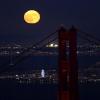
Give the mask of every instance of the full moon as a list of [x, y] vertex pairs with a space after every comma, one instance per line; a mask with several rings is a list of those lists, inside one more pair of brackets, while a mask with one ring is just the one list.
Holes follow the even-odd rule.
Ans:
[[38, 12], [34, 10], [27, 10], [29, 11], [25, 12], [24, 17], [24, 21], [29, 24], [35, 24], [39, 22], [40, 20], [40, 16], [39, 12]]

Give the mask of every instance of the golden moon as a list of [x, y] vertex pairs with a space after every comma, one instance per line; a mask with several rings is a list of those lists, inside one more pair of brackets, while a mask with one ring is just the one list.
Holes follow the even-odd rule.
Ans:
[[24, 15], [24, 21], [29, 24], [35, 24], [39, 22], [40, 20], [40, 16], [39, 12], [38, 12], [34, 10], [28, 10]]

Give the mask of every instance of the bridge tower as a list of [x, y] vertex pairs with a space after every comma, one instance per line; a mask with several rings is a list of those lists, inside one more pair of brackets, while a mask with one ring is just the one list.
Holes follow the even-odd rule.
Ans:
[[[58, 34], [59, 50], [59, 73], [58, 71], [59, 75], [59, 85], [58, 100], [78, 100], [78, 73], [77, 58], [77, 46], [76, 42], [77, 44], [76, 34], [77, 32], [75, 28], [73, 26], [71, 29], [67, 30], [63, 27], [62, 26], [59, 30]], [[69, 44], [69, 48], [67, 48], [67, 44]]]

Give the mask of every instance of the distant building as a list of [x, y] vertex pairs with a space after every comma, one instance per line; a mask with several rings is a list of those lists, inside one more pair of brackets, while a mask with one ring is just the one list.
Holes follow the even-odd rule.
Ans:
[[45, 70], [43, 68], [41, 71], [41, 77], [44, 78], [45, 78]]

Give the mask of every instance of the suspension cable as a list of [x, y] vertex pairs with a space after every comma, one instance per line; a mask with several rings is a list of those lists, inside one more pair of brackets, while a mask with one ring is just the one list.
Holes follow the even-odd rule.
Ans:
[[[82, 37], [86, 40], [93, 43], [97, 45], [100, 45], [100, 39], [99, 39], [96, 37], [86, 32], [80, 31], [78, 32], [84, 33], [81, 35], [85, 35], [80, 37]], [[79, 33], [79, 35], [80, 35], [80, 34]]]
[[[44, 41], [46, 40], [55, 34], [58, 30], [56, 30], [56, 31], [50, 34], [39, 41], [35, 43], [31, 46], [21, 52], [20, 56], [24, 55], [23, 54], [27, 52], [34, 47], [40, 44]], [[0, 66], [0, 67], [5, 66], [7, 62], [3, 64]], [[17, 59], [19, 56], [18, 56], [14, 59]], [[9, 62], [8, 61], [8, 63], [9, 63]]]
[[79, 37], [93, 44], [100, 45], [100, 42], [99, 42], [92, 40], [85, 36], [83, 36], [79, 34], [78, 35]]
[[[0, 73], [0, 74], [10, 69], [15, 67], [16, 65], [25, 60], [29, 58], [29, 55], [27, 55], [25, 56], [19, 57], [15, 62], [13, 65], [9, 65], [9, 63], [4, 64], [3, 66], [6, 65], [4, 66], [8, 66], [7, 67], [1, 70]], [[57, 41], [57, 37], [52, 40], [47, 43], [51, 43], [55, 41], [56, 39]], [[46, 45], [48, 44], [46, 43], [37, 50], [40, 50]], [[34, 53], [36, 52], [38, 51], [34, 51]]]

